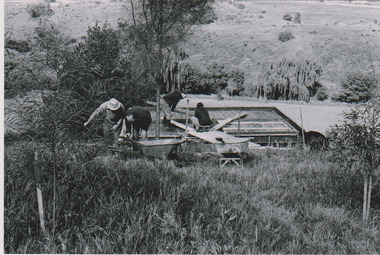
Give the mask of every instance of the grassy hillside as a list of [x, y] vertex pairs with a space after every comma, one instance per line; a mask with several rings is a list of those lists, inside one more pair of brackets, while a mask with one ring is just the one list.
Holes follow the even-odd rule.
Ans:
[[[234, 5], [227, 1], [216, 1], [214, 6], [217, 19], [214, 23], [199, 26], [194, 31], [194, 35], [183, 47], [189, 56], [189, 62], [193, 65], [204, 68], [215, 62], [223, 64], [228, 68], [244, 71], [246, 78], [245, 82], [248, 87], [257, 83], [262, 66], [270, 61], [285, 58], [305, 58], [313, 60], [319, 63], [323, 66], [322, 84], [328, 88], [330, 96], [337, 91], [337, 85], [346, 71], [372, 70], [380, 74], [380, 49], [378, 45], [380, 38], [380, 22], [379, 18], [380, 4], [354, 1], [350, 4], [341, 2], [295, 1], [237, 1]], [[88, 27], [100, 23], [108, 22], [112, 27], [116, 27], [118, 19], [129, 19], [128, 2], [105, 1], [70, 1], [62, 0], [51, 4], [55, 14], [48, 19], [67, 39], [74, 38], [78, 40], [85, 35]], [[30, 38], [33, 30], [39, 21], [30, 17], [26, 10], [26, 5], [18, 5], [6, 4], [5, 13], [5, 27], [6, 37], [22, 40]], [[290, 41], [282, 42], [278, 39], [279, 32], [290, 31], [296, 37]], [[294, 18], [297, 12], [301, 15], [301, 23], [283, 20], [283, 16], [288, 13]]]
[[[380, 5], [373, 6], [363, 5], [344, 5], [337, 3], [331, 4], [326, 1], [322, 3], [318, 2], [274, 1], [263, 2], [251, 1], [241, 1], [234, 5], [227, 2], [217, 2], [215, 7], [218, 18], [217, 22], [202, 27], [187, 46], [188, 51], [194, 60], [204, 64], [214, 61], [221, 62], [234, 68], [242, 69], [248, 76], [247, 82], [254, 84], [263, 64], [276, 59], [287, 58], [307, 58], [322, 64], [323, 68], [322, 83], [334, 92], [336, 88], [335, 84], [341, 80], [341, 76], [345, 71], [368, 70], [373, 67], [378, 74], [380, 70], [380, 49], [377, 44], [380, 39], [380, 24], [379, 17]], [[295, 38], [286, 42], [281, 42], [278, 38], [279, 32], [290, 31]], [[297, 24], [283, 19], [284, 14], [290, 14], [293, 18], [297, 12], [301, 14], [301, 23]]]

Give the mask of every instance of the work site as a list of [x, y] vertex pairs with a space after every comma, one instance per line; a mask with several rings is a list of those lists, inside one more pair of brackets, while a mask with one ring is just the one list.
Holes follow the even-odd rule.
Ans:
[[4, 216], [2, 254], [188, 254], [379, 254], [380, 248], [380, 1], [256, 0], [4, 0], [4, 24], [3, 185]]

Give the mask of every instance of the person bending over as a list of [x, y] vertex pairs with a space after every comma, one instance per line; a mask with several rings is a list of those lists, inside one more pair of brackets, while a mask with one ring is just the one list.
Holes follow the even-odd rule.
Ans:
[[141, 132], [141, 136], [143, 140], [147, 140], [147, 133], [152, 120], [150, 112], [142, 107], [137, 106], [129, 108], [126, 112], [126, 114], [123, 123], [123, 128], [121, 134], [122, 137], [128, 137], [134, 140], [138, 141], [140, 136], [140, 130]]
[[186, 95], [179, 92], [179, 91], [175, 91], [163, 96], [160, 96], [160, 106], [164, 113], [163, 123], [166, 125], [170, 124], [170, 120], [171, 120], [173, 115], [172, 111], [174, 111], [177, 105], [180, 100], [185, 98], [187, 96]]
[[119, 136], [120, 132], [122, 128], [122, 122], [125, 115], [125, 109], [122, 103], [120, 103], [116, 98], [111, 98], [111, 99], [101, 104], [91, 115], [88, 120], [84, 124], [85, 127], [89, 125], [89, 124], [97, 115], [102, 114], [104, 115], [103, 130], [104, 137], [106, 144], [111, 144], [115, 145]]

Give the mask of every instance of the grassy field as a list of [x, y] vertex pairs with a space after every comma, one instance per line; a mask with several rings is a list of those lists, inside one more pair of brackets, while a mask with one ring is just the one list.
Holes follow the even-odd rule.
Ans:
[[5, 209], [5, 250], [9, 253], [195, 253], [228, 253], [232, 254], [283, 253], [309, 254], [314, 253], [380, 253], [379, 222], [379, 190], [376, 185], [373, 192], [374, 200], [371, 221], [366, 225], [361, 224], [361, 189], [362, 181], [360, 176], [340, 169], [332, 160], [329, 153], [314, 153], [300, 150], [280, 151], [265, 150], [251, 151], [245, 160], [243, 167], [231, 166], [220, 168], [217, 158], [210, 156], [199, 156], [213, 149], [203, 144], [191, 143], [182, 145], [178, 161], [167, 161], [131, 158], [122, 160], [111, 156], [102, 156], [83, 145], [75, 160], [69, 160], [58, 170], [58, 191], [55, 238], [52, 237], [52, 185], [48, 169], [35, 169], [47, 178], [41, 185], [43, 194], [48, 235], [44, 237], [39, 229], [36, 195], [33, 179], [25, 178], [30, 170], [30, 165], [23, 152], [14, 154], [15, 144], [7, 146], [5, 161]]

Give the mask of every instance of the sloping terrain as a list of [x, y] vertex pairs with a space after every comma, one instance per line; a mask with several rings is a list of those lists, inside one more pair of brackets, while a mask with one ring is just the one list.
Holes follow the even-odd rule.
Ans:
[[[380, 48], [378, 47], [380, 39], [380, 2], [354, 1], [350, 3], [334, 1], [260, 1], [246, 0], [233, 3], [226, 1], [215, 1], [215, 12], [218, 18], [212, 23], [195, 27], [193, 36], [183, 47], [189, 57], [189, 62], [201, 68], [216, 62], [224, 65], [229, 69], [245, 71], [246, 79], [246, 87], [256, 84], [263, 65], [271, 61], [284, 58], [295, 59], [306, 58], [320, 63], [323, 68], [322, 82], [329, 90], [330, 95], [337, 92], [338, 85], [346, 71], [374, 71], [380, 74]], [[55, 13], [49, 19], [60, 32], [68, 38], [74, 38], [78, 40], [85, 34], [89, 26], [106, 22], [115, 28], [119, 19], [129, 19], [129, 1], [118, 2], [109, 0], [96, 1], [84, 0], [58, 0], [50, 5]], [[30, 38], [35, 27], [41, 19], [32, 19], [26, 10], [26, 2], [39, 2], [40, 0], [27, 1], [23, 0], [6, 0], [5, 5], [5, 27], [6, 37], [22, 40]], [[290, 31], [295, 38], [282, 43], [278, 38], [279, 32]], [[298, 12], [301, 23], [284, 20], [283, 16], [288, 13], [293, 19]]]
[[[322, 83], [329, 88], [331, 93], [336, 92], [336, 84], [340, 82], [342, 77], [346, 71], [360, 71], [373, 69], [378, 74], [380, 70], [380, 48], [378, 47], [380, 39], [380, 12], [379, 5], [368, 5], [358, 4], [346, 5], [339, 3], [301, 2], [291, 1], [287, 2], [279, 1], [258, 2], [254, 1], [241, 1], [234, 5], [227, 2], [217, 2], [215, 8], [218, 18], [216, 22], [208, 25], [199, 30], [189, 43], [187, 50], [194, 61], [205, 63], [215, 61], [246, 72], [247, 84], [255, 84], [263, 64], [278, 59], [287, 58], [291, 59], [306, 58], [321, 63], [323, 70]], [[299, 24], [282, 19], [285, 13], [295, 17], [296, 13], [301, 14], [301, 23]], [[290, 31], [295, 38], [285, 42], [278, 40], [279, 32]]]

